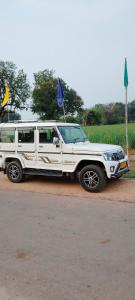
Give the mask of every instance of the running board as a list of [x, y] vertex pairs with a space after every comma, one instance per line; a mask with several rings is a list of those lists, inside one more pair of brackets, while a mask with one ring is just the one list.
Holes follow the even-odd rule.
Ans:
[[52, 170], [35, 169], [30, 168], [26, 168], [24, 169], [23, 170], [23, 174], [32, 175], [36, 175], [51, 176], [61, 177], [63, 176], [63, 172], [62, 171]]

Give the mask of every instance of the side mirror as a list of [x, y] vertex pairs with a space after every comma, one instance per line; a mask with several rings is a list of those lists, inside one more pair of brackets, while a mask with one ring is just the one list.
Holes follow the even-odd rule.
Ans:
[[53, 137], [53, 143], [54, 145], [58, 145], [59, 143], [59, 138], [57, 137]]

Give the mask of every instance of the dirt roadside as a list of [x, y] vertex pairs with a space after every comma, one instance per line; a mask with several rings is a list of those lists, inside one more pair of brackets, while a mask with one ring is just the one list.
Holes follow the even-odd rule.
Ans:
[[71, 197], [80, 197], [92, 199], [110, 200], [115, 201], [131, 202], [135, 202], [135, 179], [121, 179], [114, 181], [110, 182], [107, 186], [105, 190], [100, 193], [96, 194], [92, 193], [89, 193], [82, 189], [78, 182], [72, 181], [68, 179], [64, 179], [39, 177], [31, 177], [26, 181], [22, 183], [18, 184], [14, 184], [8, 180], [8, 178], [2, 173], [0, 173], [0, 190], [11, 190], [30, 191], [40, 193], [51, 194], [59, 196], [65, 195]]
[[135, 149], [129, 149], [129, 157], [130, 167], [131, 171], [135, 171]]

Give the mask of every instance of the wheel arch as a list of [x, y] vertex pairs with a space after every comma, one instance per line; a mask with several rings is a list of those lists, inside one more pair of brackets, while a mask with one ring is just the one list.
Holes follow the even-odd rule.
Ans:
[[76, 167], [75, 172], [78, 173], [80, 172], [82, 168], [88, 165], [96, 165], [102, 168], [102, 170], [103, 168], [106, 174], [105, 164], [104, 166], [103, 162], [95, 160], [83, 160], [81, 161], [80, 161]]
[[13, 156], [9, 157], [6, 157], [5, 160], [5, 164], [4, 173], [6, 173], [6, 169], [8, 164], [9, 163], [13, 161], [14, 161], [18, 162], [21, 166], [23, 169], [23, 165], [20, 159], [15, 157], [11, 157]]

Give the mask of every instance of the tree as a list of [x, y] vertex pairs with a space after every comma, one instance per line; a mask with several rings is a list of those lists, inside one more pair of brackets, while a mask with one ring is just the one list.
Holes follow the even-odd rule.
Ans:
[[112, 102], [114, 103], [110, 103], [104, 106], [105, 110], [105, 124], [112, 124], [123, 123], [124, 121], [125, 111], [125, 107], [123, 103], [115, 102], [117, 103]]
[[[15, 64], [11, 62], [5, 61], [7, 62], [1, 61], [0, 62], [0, 78], [2, 82], [2, 87], [1, 91], [5, 90], [4, 89], [5, 81], [7, 80], [8, 82], [10, 95], [10, 99], [9, 104], [11, 108], [11, 110], [14, 109], [18, 109], [20, 110], [25, 109], [27, 108], [27, 104], [26, 102], [27, 100], [30, 96], [30, 88], [29, 84], [27, 80], [27, 76], [22, 69], [17, 71], [17, 68]], [[1, 101], [2, 93], [0, 96], [0, 103]]]
[[128, 104], [128, 118], [129, 122], [135, 122], [135, 100], [134, 100]]
[[91, 109], [87, 109], [83, 110], [83, 125], [99, 125], [101, 122], [101, 115], [99, 111], [95, 109], [95, 107]]
[[100, 118], [101, 120], [100, 115], [96, 110], [93, 109], [90, 109], [87, 116], [87, 124], [92, 125], [99, 125], [100, 123]]
[[[63, 117], [63, 109], [60, 109], [57, 104], [57, 94], [58, 78], [55, 77], [54, 72], [54, 71], [46, 69], [37, 73], [34, 73], [34, 87], [32, 95], [33, 102], [32, 105], [32, 112], [38, 114], [42, 120], [49, 119], [59, 119], [62, 115]], [[65, 111], [66, 115], [70, 116], [77, 115], [81, 112], [82, 108], [83, 102], [80, 96], [74, 90], [69, 88], [67, 84], [62, 79], [62, 83], [64, 95], [64, 103]]]
[[21, 120], [21, 115], [20, 114], [15, 112], [16, 111], [10, 111], [10, 112], [6, 110], [5, 110], [4, 114], [0, 118], [2, 117], [2, 122], [6, 123], [10, 121], [11, 122]]
[[125, 105], [123, 103], [119, 102], [111, 102], [113, 103], [103, 104], [96, 104], [92, 109], [95, 113], [96, 118], [93, 116], [95, 118], [96, 124], [113, 124], [122, 123], [124, 122], [125, 114]]
[[94, 111], [98, 114], [100, 121], [99, 123], [104, 124], [106, 124], [106, 120], [105, 105], [103, 104], [96, 104], [93, 109], [94, 109]]

